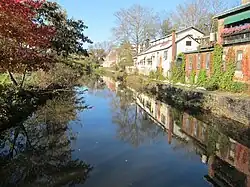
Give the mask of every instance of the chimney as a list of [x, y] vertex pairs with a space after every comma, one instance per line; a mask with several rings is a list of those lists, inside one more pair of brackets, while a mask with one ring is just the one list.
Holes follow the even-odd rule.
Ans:
[[245, 4], [250, 3], [250, 0], [243, 0], [241, 1], [242, 3], [240, 4], [244, 5]]
[[174, 29], [172, 32], [172, 62], [174, 63], [176, 59], [176, 33]]

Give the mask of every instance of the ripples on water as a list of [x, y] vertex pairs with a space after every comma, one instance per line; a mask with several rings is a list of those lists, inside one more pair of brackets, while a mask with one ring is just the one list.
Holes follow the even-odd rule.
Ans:
[[[9, 186], [13, 185], [24, 186], [55, 186], [120, 187], [133, 186], [137, 187], [196, 186], [250, 186], [250, 167], [249, 134], [247, 128], [235, 130], [230, 120], [225, 123], [224, 119], [212, 119], [208, 116], [204, 115], [193, 116], [186, 112], [180, 111], [154, 98], [144, 94], [139, 94], [127, 89], [120, 89], [118, 84], [107, 78], [104, 78], [105, 86], [102, 81], [94, 84], [95, 88], [90, 88], [87, 93], [82, 93], [83, 88], [79, 88], [74, 92], [66, 93], [47, 101], [45, 105], [41, 106], [24, 122], [14, 127], [7, 129], [0, 134], [0, 144], [1, 168], [0, 173], [1, 179], [0, 186]], [[230, 128], [226, 128], [225, 124], [230, 124]]]

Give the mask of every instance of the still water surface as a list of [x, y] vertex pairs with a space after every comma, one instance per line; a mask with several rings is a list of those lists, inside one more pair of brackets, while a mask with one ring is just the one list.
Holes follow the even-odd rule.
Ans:
[[[218, 128], [220, 124], [212, 125], [208, 122], [199, 120], [185, 112], [177, 110], [165, 103], [158, 101], [154, 98], [144, 94], [140, 94], [124, 88], [119, 88], [116, 83], [105, 77], [104, 82], [100, 82], [86, 92], [82, 93], [83, 88], [79, 88], [74, 92], [61, 95], [49, 101], [43, 106], [39, 107], [37, 111], [25, 121], [17, 126], [1, 131], [0, 142], [1, 168], [0, 173], [1, 179], [0, 186], [12, 186], [16, 184], [20, 186], [73, 186], [96, 187], [158, 187], [175, 186], [179, 187], [208, 186], [249, 186], [250, 151], [248, 147], [248, 142], [244, 143], [229, 136], [227, 130], [223, 131]], [[249, 139], [246, 132], [244, 134], [245, 139]]]

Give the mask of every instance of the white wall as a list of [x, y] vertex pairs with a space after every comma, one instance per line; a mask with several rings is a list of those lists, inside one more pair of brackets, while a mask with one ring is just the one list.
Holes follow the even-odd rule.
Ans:
[[[197, 47], [200, 45], [190, 37], [188, 37], [183, 40], [177, 43], [177, 55], [182, 52], [185, 52], [197, 50]], [[186, 46], [186, 42], [189, 41], [193, 42], [191, 44], [191, 46]]]
[[[136, 65], [139, 71], [140, 72], [147, 75], [151, 71], [156, 71], [158, 64], [158, 60], [159, 62], [161, 57], [162, 59], [162, 64], [164, 75], [166, 76], [170, 70], [172, 58], [172, 46], [167, 49], [165, 49], [160, 50], [162, 48], [158, 47], [154, 47], [148, 51], [150, 53], [144, 55], [138, 56], [137, 61], [137, 63], [144, 59], [145, 57], [147, 58], [145, 59], [150, 58], [153, 54], [155, 57], [152, 62], [152, 65], [148, 65], [147, 60], [146, 60], [145, 64], [146, 65]], [[199, 45], [199, 44], [190, 37], [186, 37], [186, 38], [177, 43], [177, 55], [182, 52], [184, 52], [196, 50]], [[192, 35], [194, 39], [195, 38], [201, 37], [204, 35], [198, 31], [194, 29], [189, 29], [176, 35], [176, 40], [178, 40], [188, 35]], [[165, 42], [165, 41], [172, 40], [172, 36], [171, 35], [167, 38], [163, 39], [156, 42], [151, 41], [152, 45], [153, 45]], [[168, 50], [168, 56], [167, 60], [164, 60], [164, 50]], [[192, 41], [192, 42], [191, 46], [186, 46], [186, 41]], [[151, 53], [150, 50], [159, 50], [159, 55], [157, 58], [157, 52], [152, 51]]]

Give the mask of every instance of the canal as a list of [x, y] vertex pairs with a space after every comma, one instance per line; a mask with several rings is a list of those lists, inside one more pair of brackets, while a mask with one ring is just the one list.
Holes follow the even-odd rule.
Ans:
[[107, 77], [105, 77], [85, 91], [85, 87], [78, 87], [72, 92], [67, 92], [47, 101], [44, 105], [39, 107], [29, 118], [0, 133], [0, 162], [1, 166], [0, 173], [1, 178], [0, 186], [73, 186], [96, 187], [160, 187], [173, 186], [177, 187], [210, 186], [235, 186], [244, 187], [250, 185], [250, 152], [249, 145], [250, 135], [246, 129], [234, 132], [217, 124], [210, 124], [210, 121], [202, 120], [185, 111], [181, 111], [144, 93], [139, 93], [119, 85]]

